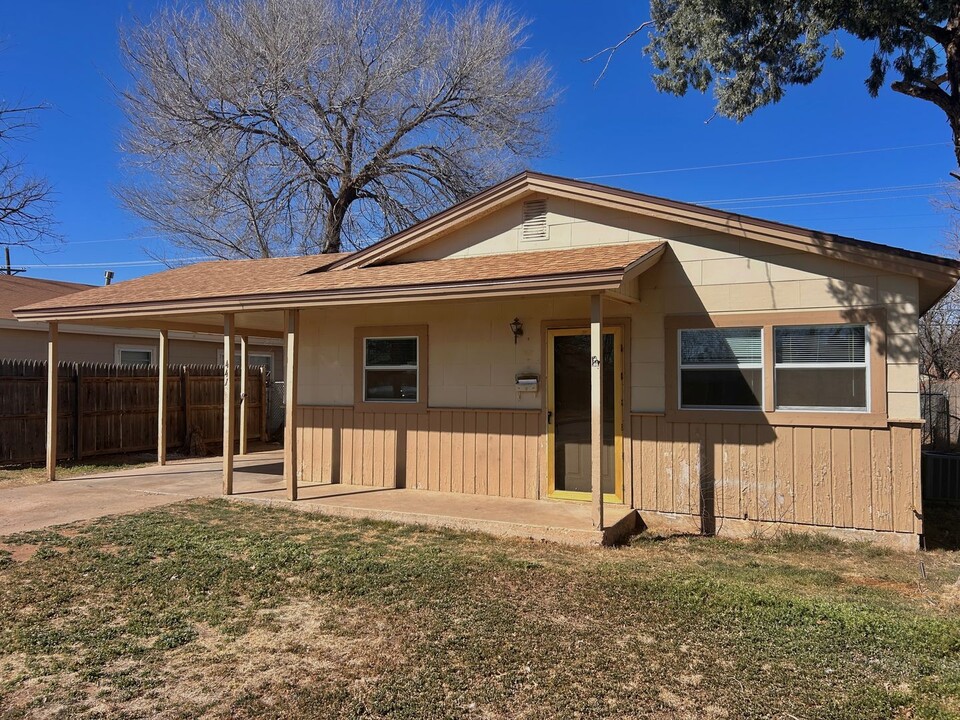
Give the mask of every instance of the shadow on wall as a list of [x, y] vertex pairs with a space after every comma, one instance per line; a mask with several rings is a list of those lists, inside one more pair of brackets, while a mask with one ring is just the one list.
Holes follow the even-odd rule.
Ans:
[[[669, 436], [662, 440], [676, 450], [679, 434], [681, 447], [689, 440], [688, 467], [699, 468], [699, 477], [692, 478], [694, 485], [691, 490], [700, 496], [694, 510], [698, 510], [699, 530], [702, 534], [714, 535], [721, 529], [724, 519], [753, 520], [785, 520], [777, 515], [777, 509], [785, 503], [777, 501], [775, 489], [771, 488], [771, 503], [762, 510], [758, 506], [759, 500], [750, 508], [745, 507], [738, 482], [735, 495], [729, 483], [725, 487], [724, 478], [727, 474], [741, 476], [741, 455], [761, 458], [760, 448], [769, 448], [771, 452], [777, 438], [775, 429], [760, 412], [747, 424], [736, 422], [705, 422], [692, 413], [689, 421], [657, 423], [659, 454], [659, 432], [662, 427]], [[678, 272], [669, 266], [680, 262], [673, 249], [668, 247], [660, 264], [651, 274], [651, 280], [660, 286], [662, 276], [669, 273], [672, 282], [662, 288], [664, 314], [709, 315], [696, 288], [684, 272]], [[776, 293], [767, 268], [765, 283], [770, 298], [758, 298], [754, 307], [743, 312], [768, 304], [776, 308]], [[710, 278], [709, 263], [705, 263], [702, 270], [701, 287], [721, 282], [721, 278]], [[718, 250], [734, 251], [729, 237], [717, 236]], [[755, 479], [754, 483], [759, 487], [757, 463], [749, 471]], [[678, 398], [666, 398], [668, 406], [676, 409]], [[665, 343], [677, 343], [677, 337], [664, 337]], [[717, 328], [709, 319], [704, 323], [703, 328]], [[639, 507], [646, 503], [636, 496], [633, 503]], [[729, 451], [736, 446], [736, 459]], [[679, 370], [676, 370], [678, 387], [680, 381]], [[642, 476], [647, 476], [648, 470], [641, 470]], [[658, 487], [658, 494], [666, 489]], [[660, 481], [658, 468], [657, 475], [658, 486]]]
[[[833, 453], [836, 433], [850, 432], [851, 443], [862, 441], [863, 434], [854, 428], [774, 426], [760, 413], [748, 423], [700, 424], [692, 414], [690, 422], [666, 424], [666, 444], [680, 432], [682, 440], [690, 438], [691, 463], [699, 460], [700, 525], [703, 533], [716, 533], [725, 518], [831, 526], [905, 530], [908, 523], [889, 497], [886, 507], [872, 502], [856, 485], [857, 459], [865, 450], [852, 443], [845, 454]], [[730, 263], [703, 260], [700, 283], [694, 288], [687, 274], [666, 266], [680, 262], [671, 247], [661, 262], [660, 275], [670, 278], [669, 287], [663, 287], [665, 313], [708, 314], [700, 298], [712, 298], [709, 306], [734, 312], [797, 311], [838, 309], [845, 322], [863, 321], [865, 309], [883, 307], [881, 300], [893, 300], [886, 308], [887, 325], [893, 329], [908, 328], [916, 322], [914, 301], [909, 284], [899, 287], [895, 277], [885, 289], [891, 296], [880, 298], [877, 276], [883, 273], [842, 261], [824, 246], [824, 255], [776, 250], [753, 241], [741, 240], [734, 250], [729, 236], [704, 243], [715, 243], [718, 250], [745, 258], [748, 266], [739, 277], [730, 277]], [[916, 347], [909, 334], [888, 331], [883, 353], [893, 362], [910, 363], [916, 360]], [[694, 443], [694, 428], [703, 428], [703, 438]], [[728, 282], [729, 292], [709, 289]], [[875, 468], [870, 470], [866, 482], [877, 481]], [[638, 506], [661, 510], [642, 500]], [[836, 489], [836, 476], [847, 477]], [[676, 398], [667, 398], [667, 403], [676, 406]], [[677, 342], [676, 337], [667, 337], [666, 342]], [[710, 277], [712, 271], [727, 275]], [[752, 263], [762, 263], [762, 267], [748, 267]], [[826, 236], [815, 241], [825, 245]], [[708, 320], [706, 327], [717, 327]]]

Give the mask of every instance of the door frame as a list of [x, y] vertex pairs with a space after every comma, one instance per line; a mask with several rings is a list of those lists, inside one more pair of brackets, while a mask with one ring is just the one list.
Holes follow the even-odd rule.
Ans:
[[[590, 324], [588, 320], [544, 322], [543, 332], [546, 367], [544, 402], [544, 422], [546, 430], [546, 495], [548, 499], [568, 500], [590, 502], [591, 492], [555, 490], [555, 446], [554, 423], [546, 421], [550, 413], [554, 412], [554, 355], [552, 338], [559, 336], [590, 335]], [[604, 493], [603, 501], [615, 504], [624, 504], [624, 455], [623, 451], [625, 404], [624, 389], [627, 376], [628, 320], [619, 318], [603, 321], [602, 334], [613, 333], [615, 346], [614, 364], [614, 493]]]

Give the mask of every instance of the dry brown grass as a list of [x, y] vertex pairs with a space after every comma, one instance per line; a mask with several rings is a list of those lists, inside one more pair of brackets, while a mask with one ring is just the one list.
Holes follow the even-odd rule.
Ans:
[[960, 557], [944, 552], [925, 554], [927, 579], [918, 576], [918, 557], [815, 537], [735, 542], [704, 538], [638, 539], [627, 548], [581, 549], [384, 524], [362, 523], [218, 501], [192, 501], [142, 513], [5, 538], [0, 558], [0, 718], [198, 717], [221, 718], [624, 718], [778, 718], [882, 720], [953, 717], [960, 685], [960, 618], [954, 604]]
[[[66, 462], [57, 465], [57, 476], [63, 479], [143, 467], [151, 463], [155, 458], [142, 454], [134, 455], [112, 456], [101, 458], [94, 462], [83, 461], [78, 463]], [[45, 468], [36, 466], [17, 466], [13, 467], [0, 467], [0, 490], [8, 488], [40, 484], [48, 482]]]

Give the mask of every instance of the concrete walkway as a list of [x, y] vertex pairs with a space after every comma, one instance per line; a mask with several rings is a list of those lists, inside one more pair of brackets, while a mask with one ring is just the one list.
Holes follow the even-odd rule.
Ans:
[[[110, 515], [129, 513], [193, 498], [221, 496], [221, 458], [175, 460], [163, 467], [152, 466], [70, 478], [47, 483], [0, 490], [0, 535], [8, 534]], [[282, 487], [282, 451], [270, 451], [235, 459], [235, 487], [241, 492], [260, 491]]]
[[[592, 528], [589, 503], [521, 500], [418, 490], [334, 484], [301, 485], [299, 501], [286, 501], [282, 476], [282, 451], [272, 450], [236, 458], [232, 500], [282, 506], [298, 510], [350, 518], [381, 520], [483, 532], [504, 537], [522, 537], [579, 545], [613, 543], [635, 530], [636, 513], [622, 506], [607, 506], [607, 528], [603, 533]], [[221, 497], [221, 458], [176, 460], [163, 467], [154, 466], [61, 480], [51, 483], [0, 490], [0, 535], [117, 514], [130, 513], [188, 499]]]

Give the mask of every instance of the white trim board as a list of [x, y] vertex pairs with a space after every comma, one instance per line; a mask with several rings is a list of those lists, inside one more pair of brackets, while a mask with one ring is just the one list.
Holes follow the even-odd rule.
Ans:
[[[141, 329], [83, 325], [60, 324], [59, 330], [60, 334], [92, 335], [156, 340], [160, 337], [158, 331]], [[170, 340], [180, 340], [204, 342], [222, 344], [223, 340], [220, 335], [172, 330], [168, 333]], [[0, 319], [0, 330], [5, 329], [47, 332], [47, 324], [43, 322], [28, 322], [6, 319]], [[261, 346], [282, 347], [283, 343], [282, 339], [274, 338], [258, 338], [250, 346]]]

